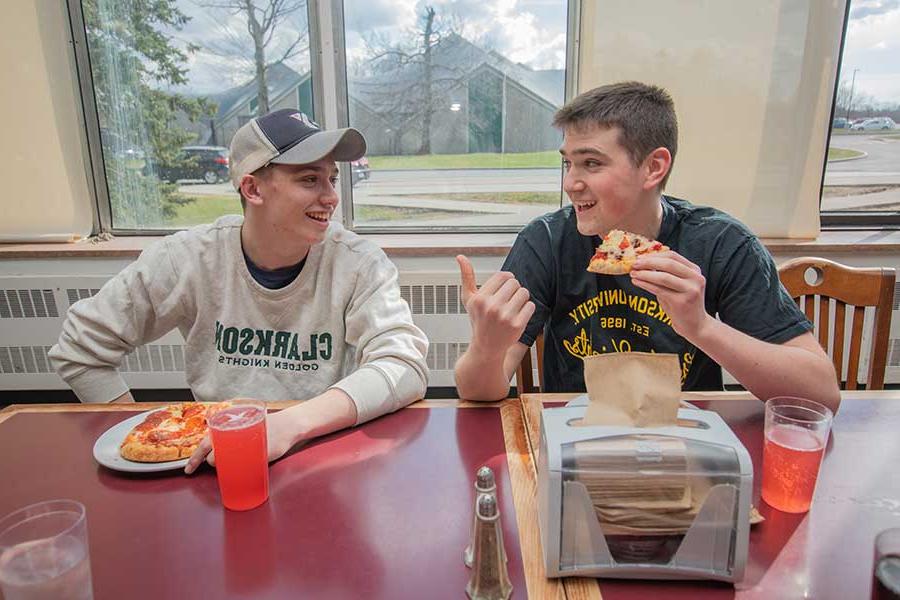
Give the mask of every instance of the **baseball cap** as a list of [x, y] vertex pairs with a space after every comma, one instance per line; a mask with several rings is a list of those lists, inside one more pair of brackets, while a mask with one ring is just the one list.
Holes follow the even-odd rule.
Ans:
[[366, 142], [361, 133], [353, 128], [324, 130], [305, 114], [295, 109], [280, 109], [255, 118], [240, 127], [232, 139], [230, 150], [230, 176], [235, 189], [239, 188], [242, 177], [270, 163], [283, 164], [310, 164], [330, 155], [337, 161], [350, 161], [360, 159], [366, 153]]

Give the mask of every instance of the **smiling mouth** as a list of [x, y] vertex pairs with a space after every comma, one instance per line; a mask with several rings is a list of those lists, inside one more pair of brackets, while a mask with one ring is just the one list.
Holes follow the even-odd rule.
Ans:
[[308, 217], [318, 222], [323, 223], [327, 223], [329, 219], [330, 215], [328, 212], [311, 212], [306, 214]]
[[594, 202], [590, 202], [592, 203], [574, 204], [577, 213], [582, 213], [594, 207], [598, 203]]

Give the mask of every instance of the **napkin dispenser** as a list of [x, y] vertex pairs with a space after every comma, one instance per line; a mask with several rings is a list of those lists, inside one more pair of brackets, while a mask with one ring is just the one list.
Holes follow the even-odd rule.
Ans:
[[538, 494], [540, 530], [547, 577], [579, 576], [654, 579], [710, 579], [735, 582], [742, 578], [747, 558], [752, 481], [752, 464], [747, 451], [718, 413], [694, 409], [678, 409], [678, 425], [661, 427], [578, 426], [586, 406], [570, 406], [544, 409], [541, 414], [541, 443], [538, 461]]

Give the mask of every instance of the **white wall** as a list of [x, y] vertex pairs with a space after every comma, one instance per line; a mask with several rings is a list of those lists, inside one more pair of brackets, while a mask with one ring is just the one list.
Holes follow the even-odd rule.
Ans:
[[[0, 297], [0, 390], [47, 389], [65, 389], [65, 383], [49, 370], [41, 355], [56, 341], [71, 297], [75, 299], [87, 295], [129, 262], [122, 259], [71, 259], [64, 262], [44, 260], [0, 260], [0, 294], [6, 294], [5, 302], [9, 304], [11, 293], [19, 306], [17, 316], [3, 315], [4, 298]], [[458, 297], [459, 276], [453, 256], [416, 258], [406, 257], [394, 259], [401, 273], [400, 282], [403, 293], [409, 299], [416, 323], [426, 332], [431, 342], [429, 364], [432, 370], [431, 387], [453, 386], [452, 369], [456, 356], [464, 350], [470, 335], [468, 318], [451, 299]], [[183, 340], [176, 331], [130, 357], [123, 371], [128, 384], [138, 388], [186, 388], [183, 372], [177, 368]], [[827, 254], [830, 259], [857, 266], [891, 266], [900, 269], [900, 258], [897, 254], [877, 253], [851, 254]], [[900, 351], [893, 351], [893, 346], [900, 346], [900, 317], [894, 315], [886, 381], [900, 384]], [[502, 264], [502, 257], [471, 257], [481, 282]], [[795, 255], [779, 254], [775, 258], [779, 264]], [[52, 303], [55, 315], [40, 314]], [[29, 312], [21, 300], [33, 305]]]
[[740, 219], [762, 237], [816, 238], [819, 231], [819, 197], [846, 1], [842, 0], [755, 0], [743, 3], [702, 0], [657, 1], [607, 0], [583, 3], [578, 75], [579, 92], [599, 85], [626, 80], [652, 82], [666, 88], [673, 96], [679, 121], [679, 147], [667, 191], [696, 203], [720, 208]]

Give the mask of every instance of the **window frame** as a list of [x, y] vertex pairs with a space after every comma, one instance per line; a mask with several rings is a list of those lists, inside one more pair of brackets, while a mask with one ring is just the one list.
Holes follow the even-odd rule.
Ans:
[[900, 211], [895, 212], [879, 211], [855, 211], [843, 210], [823, 212], [821, 208], [825, 185], [825, 178], [828, 165], [828, 155], [837, 105], [837, 96], [840, 85], [844, 54], [848, 31], [850, 13], [853, 0], [846, 0], [844, 18], [833, 91], [830, 117], [827, 124], [828, 131], [823, 159], [822, 177], [820, 184], [819, 213], [820, 229], [837, 231], [848, 230], [900, 230]]
[[[80, 95], [88, 161], [86, 173], [93, 199], [93, 222], [92, 235], [107, 233], [119, 236], [165, 236], [187, 228], [120, 228], [114, 227], [101, 139], [100, 122], [95, 95], [93, 73], [81, 0], [64, 0], [68, 11], [70, 32], [73, 44], [74, 60]], [[309, 48], [313, 107], [328, 106], [322, 100], [322, 88], [321, 81], [317, 91], [317, 80], [321, 80], [321, 71], [315, 70], [317, 56], [322, 54], [319, 44], [321, 38], [314, 30], [314, 20], [317, 27], [316, 10], [321, 0], [307, 0], [307, 18], [310, 44]]]
[[[326, 128], [349, 127], [349, 107], [344, 20], [344, 0], [308, 0], [307, 4], [310, 47], [311, 93], [316, 115]], [[166, 235], [179, 230], [166, 228], [117, 228], [113, 226], [113, 218], [101, 141], [100, 124], [81, 0], [66, 0], [82, 109], [82, 115], [87, 155], [86, 173], [93, 202], [93, 234], [106, 233], [125, 236], [143, 236]], [[874, 211], [832, 211], [823, 213], [821, 209], [832, 129], [841, 74], [852, 0], [846, 3], [826, 141], [820, 189], [819, 208], [820, 229], [825, 230], [900, 230], [900, 212]], [[353, 201], [349, 163], [340, 163], [341, 171], [347, 174], [340, 179], [341, 219], [346, 228], [362, 234], [447, 233], [465, 234], [518, 232], [522, 225], [482, 226], [429, 226], [425, 221], [421, 224], [389, 226], [373, 226], [353, 222]], [[564, 103], [574, 97], [577, 89], [582, 0], [567, 0], [567, 16]], [[559, 207], [566, 206], [567, 200], [561, 188]]]

